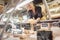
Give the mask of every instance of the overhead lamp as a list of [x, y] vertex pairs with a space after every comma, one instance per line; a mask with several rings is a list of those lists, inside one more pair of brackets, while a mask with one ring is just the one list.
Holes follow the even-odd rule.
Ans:
[[18, 8], [15, 10], [22, 10], [24, 8]]
[[5, 13], [9, 13], [12, 12], [14, 8], [12, 8], [10, 9]]

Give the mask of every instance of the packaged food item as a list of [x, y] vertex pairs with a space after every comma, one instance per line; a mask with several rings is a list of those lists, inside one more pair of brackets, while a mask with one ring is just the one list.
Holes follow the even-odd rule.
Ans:
[[46, 31], [42, 30], [44, 31], [38, 31], [37, 34], [37, 40], [53, 40], [52, 31]]

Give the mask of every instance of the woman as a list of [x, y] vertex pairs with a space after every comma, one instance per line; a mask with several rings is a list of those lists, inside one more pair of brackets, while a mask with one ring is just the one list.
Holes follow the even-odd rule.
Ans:
[[41, 7], [40, 6], [36, 6], [32, 3], [28, 4], [27, 8], [28, 6], [28, 12], [31, 19], [36, 19], [34, 20], [38, 21], [43, 17]]

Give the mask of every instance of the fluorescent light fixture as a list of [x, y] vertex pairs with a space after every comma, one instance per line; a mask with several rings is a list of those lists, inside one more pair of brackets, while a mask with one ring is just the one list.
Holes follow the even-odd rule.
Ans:
[[24, 8], [18, 8], [15, 10], [22, 10]]
[[14, 8], [12, 8], [5, 13], [9, 13], [12, 12]]
[[27, 4], [33, 1], [34, 0], [26, 0], [16, 6], [16, 10], [17, 9], [20, 7], [22, 7]]

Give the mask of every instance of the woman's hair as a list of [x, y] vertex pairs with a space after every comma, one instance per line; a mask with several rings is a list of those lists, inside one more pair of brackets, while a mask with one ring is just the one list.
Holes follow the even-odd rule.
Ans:
[[43, 2], [42, 0], [34, 0], [33, 3], [35, 5], [39, 4]]
[[35, 5], [34, 2], [32, 2], [29, 4], [33, 6], [31, 7], [36, 7], [36, 3]]
[[34, 3], [34, 2], [29, 3], [34, 5], [32, 6], [36, 6]]

